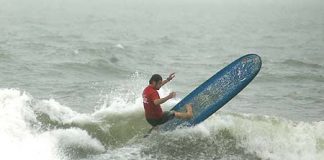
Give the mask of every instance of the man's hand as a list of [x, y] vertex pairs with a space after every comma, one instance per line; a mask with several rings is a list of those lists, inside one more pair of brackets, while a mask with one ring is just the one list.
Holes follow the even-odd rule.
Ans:
[[168, 95], [168, 99], [171, 99], [176, 97], [176, 92], [172, 92]]
[[170, 99], [174, 98], [176, 95], [176, 93], [175, 92], [171, 92], [169, 95], [163, 98], [154, 100], [153, 102], [155, 105], [159, 105], [165, 102]]
[[173, 73], [171, 73], [167, 79], [162, 81], [162, 86], [169, 82], [170, 81], [175, 77], [175, 72]]
[[173, 73], [171, 73], [167, 79], [168, 81], [172, 80], [175, 76], [175, 72]]

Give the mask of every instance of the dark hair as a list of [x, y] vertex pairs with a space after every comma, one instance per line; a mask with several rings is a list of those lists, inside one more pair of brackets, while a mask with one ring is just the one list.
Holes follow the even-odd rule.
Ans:
[[157, 82], [162, 81], [162, 77], [158, 74], [154, 74], [154, 76], [153, 74], [149, 81], [149, 84], [152, 84], [154, 80], [157, 84]]

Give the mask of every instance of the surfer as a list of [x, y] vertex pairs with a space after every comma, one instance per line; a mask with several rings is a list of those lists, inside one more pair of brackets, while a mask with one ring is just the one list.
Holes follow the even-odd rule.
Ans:
[[170, 81], [175, 77], [175, 73], [173, 73], [169, 75], [169, 76], [166, 80], [162, 80], [162, 77], [158, 74], [154, 74], [149, 81], [149, 85], [144, 89], [143, 94], [142, 94], [146, 120], [154, 127], [162, 124], [174, 118], [185, 119], [183, 120], [191, 119], [193, 115], [192, 109], [192, 105], [190, 104], [186, 105], [186, 112], [167, 111], [163, 112], [160, 105], [173, 98], [176, 96], [176, 92], [172, 92], [167, 96], [163, 98], [160, 98], [159, 93], [156, 91], [158, 90], [164, 85]]

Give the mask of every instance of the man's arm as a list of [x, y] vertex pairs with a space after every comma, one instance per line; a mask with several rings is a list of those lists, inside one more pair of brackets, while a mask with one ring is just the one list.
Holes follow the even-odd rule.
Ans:
[[173, 98], [177, 95], [176, 94], [175, 92], [171, 92], [169, 95], [163, 98], [157, 99], [152, 102], [156, 105], [159, 105], [164, 103], [168, 100]]
[[175, 77], [175, 73], [171, 73], [168, 78], [163, 81], [162, 82], [162, 86], [169, 82], [170, 81]]
[[167, 80], [163, 80], [162, 82], [162, 86], [169, 82], [171, 80], [165, 79]]

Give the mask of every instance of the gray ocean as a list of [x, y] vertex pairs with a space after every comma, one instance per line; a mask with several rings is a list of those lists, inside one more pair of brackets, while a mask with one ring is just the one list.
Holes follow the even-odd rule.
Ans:
[[[0, 160], [85, 160], [164, 159], [263, 160], [324, 160], [324, 1], [318, 0], [94, 0], [0, 0]], [[194, 89], [231, 62], [244, 55], [251, 53], [257, 54], [262, 58], [263, 64], [261, 70], [254, 80], [241, 92], [222, 108], [202, 123], [192, 128], [180, 128], [170, 132], [154, 133], [146, 139], [142, 136], [151, 128], [145, 120], [141, 94], [152, 74], [159, 73], [165, 78], [172, 72], [176, 72], [176, 78], [159, 90], [161, 97], [165, 96], [172, 91], [177, 92], [177, 97], [162, 105], [163, 110], [170, 109]]]

